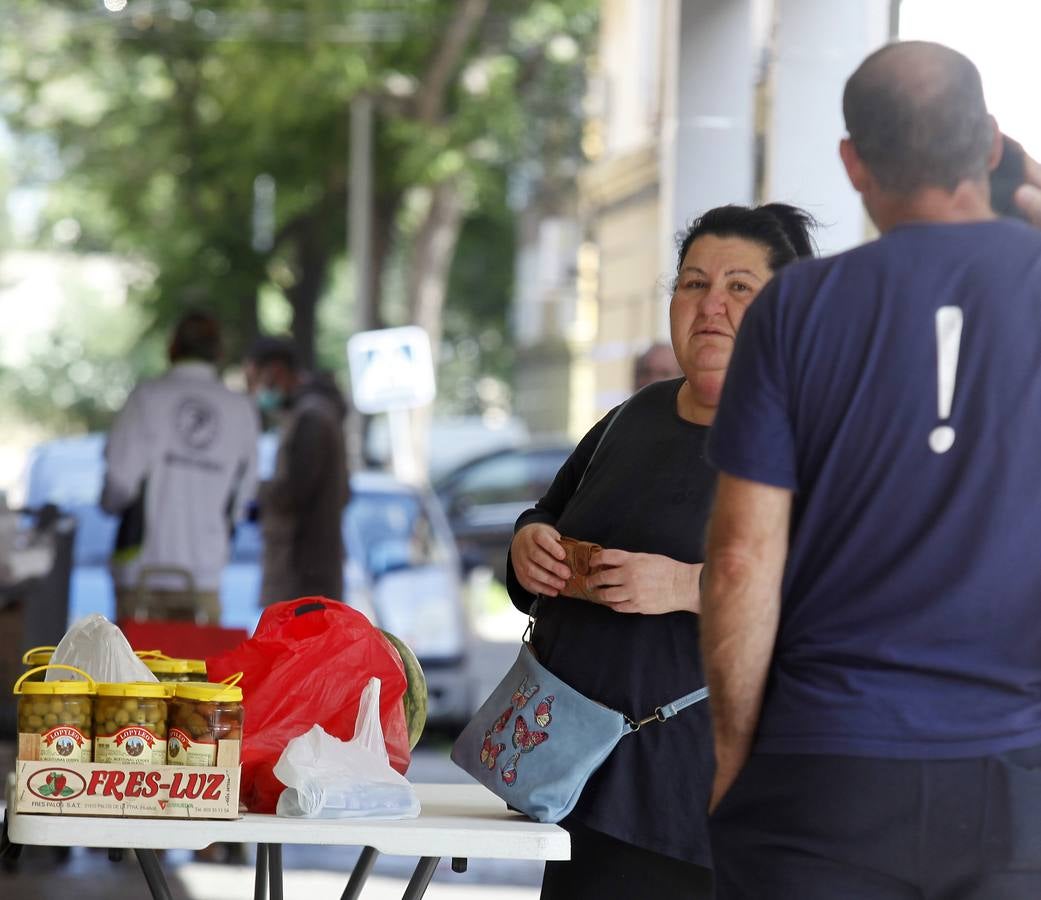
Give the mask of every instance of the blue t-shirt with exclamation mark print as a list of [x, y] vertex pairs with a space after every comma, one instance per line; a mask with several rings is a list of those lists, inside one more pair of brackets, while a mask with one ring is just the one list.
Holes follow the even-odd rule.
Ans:
[[966, 758], [1041, 743], [1041, 231], [1011, 220], [962, 224], [915, 224], [898, 227], [875, 242], [831, 258], [801, 262], [781, 271], [754, 302], [741, 327], [707, 451], [722, 472], [795, 491], [780, 627], [756, 745], [758, 752], [828, 753], [901, 758]]

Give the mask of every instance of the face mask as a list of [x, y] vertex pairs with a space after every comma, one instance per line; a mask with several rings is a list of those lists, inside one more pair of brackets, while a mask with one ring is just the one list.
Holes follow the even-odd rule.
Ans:
[[258, 390], [256, 397], [257, 405], [261, 412], [270, 413], [275, 412], [282, 408], [284, 401], [284, 395], [279, 389], [275, 388], [266, 387]]

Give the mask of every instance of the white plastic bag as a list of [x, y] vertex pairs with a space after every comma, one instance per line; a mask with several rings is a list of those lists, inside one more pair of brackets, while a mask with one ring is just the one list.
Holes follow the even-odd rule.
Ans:
[[412, 785], [390, 766], [379, 718], [380, 679], [373, 677], [362, 692], [354, 738], [346, 742], [331, 736], [317, 723], [308, 732], [289, 741], [273, 769], [274, 774], [286, 787], [279, 798], [276, 809], [277, 816], [322, 818], [375, 817], [391, 819], [415, 818], [420, 813], [420, 805]]
[[[58, 644], [51, 658], [51, 664], [62, 664], [74, 666], [86, 672], [97, 682], [158, 681], [152, 673], [136, 655], [121, 630], [115, 625], [99, 614], [91, 614], [75, 623]], [[74, 680], [78, 677], [66, 669], [50, 669], [47, 674], [47, 680]]]

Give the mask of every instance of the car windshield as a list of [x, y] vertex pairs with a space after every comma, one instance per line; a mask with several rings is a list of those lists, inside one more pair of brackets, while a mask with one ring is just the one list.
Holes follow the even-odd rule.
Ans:
[[447, 493], [464, 501], [469, 506], [500, 503], [533, 502], [543, 495], [571, 451], [566, 448], [550, 448], [552, 449], [520, 451], [512, 450], [470, 464], [462, 469]]

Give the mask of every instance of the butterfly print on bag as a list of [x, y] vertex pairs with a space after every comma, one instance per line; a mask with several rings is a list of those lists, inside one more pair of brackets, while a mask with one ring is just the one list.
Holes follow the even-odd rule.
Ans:
[[520, 752], [513, 755], [501, 769], [501, 776], [504, 783], [508, 786], [512, 786], [517, 781], [517, 770], [516, 765], [520, 756]]
[[503, 731], [512, 715], [513, 711], [513, 708], [511, 704], [500, 716], [493, 724], [491, 730], [494, 733], [498, 733]]
[[535, 714], [534, 718], [537, 725], [544, 728], [552, 722], [551, 707], [555, 699], [555, 695], [548, 695], [540, 701], [535, 710]]
[[522, 709], [536, 692], [539, 690], [539, 684], [534, 684], [529, 690], [528, 686], [528, 676], [525, 676], [521, 684], [512, 696], [512, 703], [518, 711]]
[[493, 744], [491, 737], [491, 732], [486, 732], [485, 738], [480, 753], [480, 759], [482, 764], [486, 765], [489, 770], [494, 770], [496, 765], [498, 756], [505, 748], [505, 744], [501, 743]]
[[518, 716], [515, 721], [514, 731], [512, 740], [514, 748], [518, 749], [525, 754], [549, 739], [549, 734], [544, 731], [530, 731], [522, 715]]

